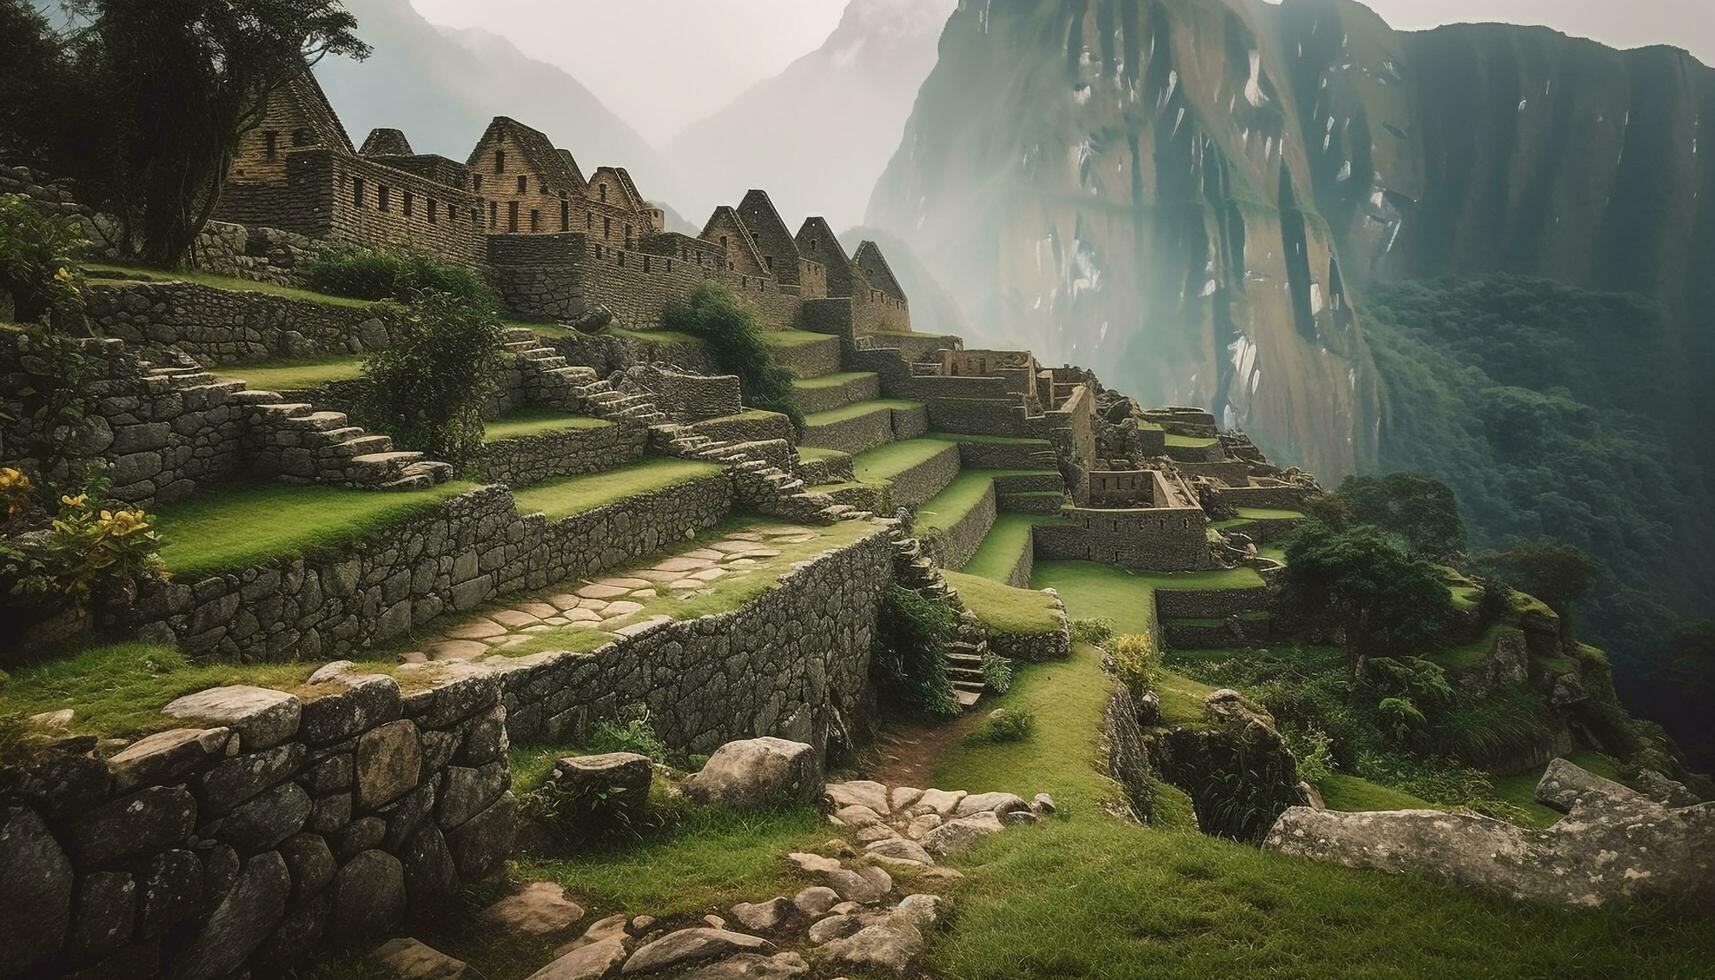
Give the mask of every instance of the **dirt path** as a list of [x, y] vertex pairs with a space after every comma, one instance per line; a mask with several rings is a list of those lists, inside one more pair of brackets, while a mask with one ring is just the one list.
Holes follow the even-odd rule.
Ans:
[[935, 767], [948, 749], [957, 744], [984, 717], [985, 711], [980, 706], [951, 721], [927, 724], [913, 721], [892, 720], [885, 722], [875, 745], [865, 752], [860, 768], [863, 777], [894, 786], [929, 787]]

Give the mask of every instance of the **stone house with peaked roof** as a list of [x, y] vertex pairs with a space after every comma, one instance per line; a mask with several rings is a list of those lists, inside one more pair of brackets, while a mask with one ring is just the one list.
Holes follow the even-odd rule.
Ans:
[[906, 302], [906, 296], [876, 242], [867, 240], [862, 243], [852, 259], [872, 287], [888, 297], [901, 302]]
[[484, 200], [486, 210], [484, 226], [487, 233], [536, 234], [574, 232], [585, 209], [583, 203], [587, 182], [571, 154], [559, 150], [545, 134], [507, 116], [495, 117], [466, 160], [473, 178], [473, 188]]
[[754, 189], [747, 193], [737, 210], [762, 254], [766, 269], [785, 287], [796, 287], [803, 299], [825, 298], [828, 294], [826, 270], [822, 263], [802, 255], [796, 242], [765, 191]]
[[743, 276], [773, 278], [751, 232], [733, 207], [723, 205], [716, 208], [699, 236], [702, 240], [719, 244], [725, 257], [726, 271]]

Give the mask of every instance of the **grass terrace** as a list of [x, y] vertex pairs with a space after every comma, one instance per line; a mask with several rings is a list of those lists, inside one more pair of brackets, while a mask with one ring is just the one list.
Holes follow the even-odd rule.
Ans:
[[1032, 535], [1034, 527], [1045, 524], [1064, 523], [1064, 519], [1056, 516], [1009, 513], [998, 514], [995, 523], [981, 546], [963, 570], [967, 574], [1002, 582], [1012, 570], [1025, 549], [1033, 547]]
[[278, 559], [311, 559], [331, 555], [434, 507], [449, 498], [477, 488], [475, 483], [455, 481], [414, 493], [389, 493], [330, 486], [259, 483], [226, 486], [160, 512], [156, 526], [165, 542], [160, 554], [169, 571], [182, 582]]
[[640, 494], [674, 487], [721, 473], [722, 466], [699, 461], [664, 458], [653, 458], [631, 465], [598, 473], [581, 475], [539, 484], [516, 491], [518, 512], [524, 514], [540, 512], [555, 520], [586, 512]]
[[810, 428], [826, 426], [872, 414], [883, 409], [893, 411], [907, 411], [921, 407], [921, 403], [898, 399], [882, 399], [856, 403], [840, 408], [805, 416], [805, 425]]
[[1501, 624], [1497, 624], [1486, 631], [1483, 636], [1472, 642], [1459, 645], [1435, 654], [1432, 659], [1447, 670], [1456, 671], [1468, 668], [1480, 662], [1491, 653], [1503, 632], [1518, 632], [1515, 628]]
[[920, 531], [941, 531], [954, 527], [976, 507], [994, 483], [991, 471], [975, 470], [964, 470], [939, 494], [924, 504], [918, 515], [915, 528]]
[[893, 442], [853, 457], [853, 469], [858, 481], [870, 483], [885, 481], [926, 462], [957, 444], [938, 438], [919, 438]]
[[530, 408], [485, 422], [484, 442], [491, 443], [508, 439], [522, 438], [572, 430], [591, 430], [611, 427], [614, 423], [602, 420], [544, 408]]
[[267, 294], [295, 300], [338, 306], [357, 308], [375, 306], [375, 301], [355, 299], [314, 292], [309, 290], [212, 274], [193, 270], [167, 271], [139, 266], [102, 263], [94, 263], [83, 266], [92, 282], [109, 283], [116, 281], [188, 282], [224, 290]]
[[530, 329], [542, 338], [555, 339], [578, 336], [612, 336], [649, 344], [666, 345], [688, 345], [699, 346], [705, 343], [702, 339], [687, 333], [668, 330], [652, 330], [640, 331], [610, 325], [597, 334], [586, 334], [570, 326], [554, 323], [537, 323], [508, 320], [503, 324], [508, 327]]
[[252, 390], [285, 391], [317, 388], [334, 383], [355, 380], [361, 377], [364, 358], [359, 355], [330, 355], [332, 356], [285, 361], [270, 361], [220, 366], [210, 371], [217, 376], [242, 381]]
[[932, 432], [926, 437], [962, 443], [976, 444], [1033, 446], [1049, 448], [1051, 444], [1048, 440], [1035, 438]]
[[791, 383], [794, 388], [809, 390], [817, 390], [838, 387], [858, 381], [865, 378], [874, 377], [874, 373], [864, 372], [841, 372], [808, 379], [796, 379]]
[[1165, 436], [1165, 446], [1173, 448], [1199, 449], [1212, 447], [1218, 443], [1218, 439], [1206, 437], [1194, 437], [1170, 433]]
[[1347, 774], [1332, 773], [1317, 785], [1329, 809], [1347, 812], [1367, 812], [1416, 809], [1420, 810], [1441, 809], [1411, 794]]
[[757, 331], [764, 344], [778, 348], [790, 348], [838, 340], [835, 335], [818, 333], [793, 329], [777, 330], [764, 330]]
[[993, 631], [1014, 634], [1036, 635], [1054, 632], [1060, 627], [1053, 600], [1045, 592], [1014, 588], [982, 577], [944, 570], [943, 574], [969, 609]]

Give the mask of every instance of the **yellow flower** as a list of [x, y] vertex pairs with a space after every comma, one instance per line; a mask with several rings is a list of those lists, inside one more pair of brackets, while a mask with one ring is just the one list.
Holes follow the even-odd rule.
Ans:
[[124, 537], [135, 533], [147, 531], [150, 526], [146, 519], [146, 515], [139, 511], [126, 510], [114, 513], [102, 512], [102, 521], [111, 525], [112, 532], [117, 537]]
[[88, 496], [87, 493], [74, 497], [62, 495], [61, 500], [62, 505], [69, 507], [82, 507], [86, 505]]

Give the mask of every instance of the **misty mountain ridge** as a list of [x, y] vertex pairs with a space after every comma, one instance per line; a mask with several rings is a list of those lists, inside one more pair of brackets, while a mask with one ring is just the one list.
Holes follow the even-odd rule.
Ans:
[[802, 57], [777, 76], [752, 87], [721, 112], [687, 128], [666, 147], [664, 156], [673, 161], [696, 161], [696, 166], [683, 168], [688, 203], [696, 214], [737, 201], [749, 187], [767, 189], [781, 213], [793, 219], [820, 214], [838, 228], [860, 223], [872, 189], [897, 144], [919, 86], [936, 62], [938, 38], [956, 0], [851, 0], [836, 30], [819, 49]]

